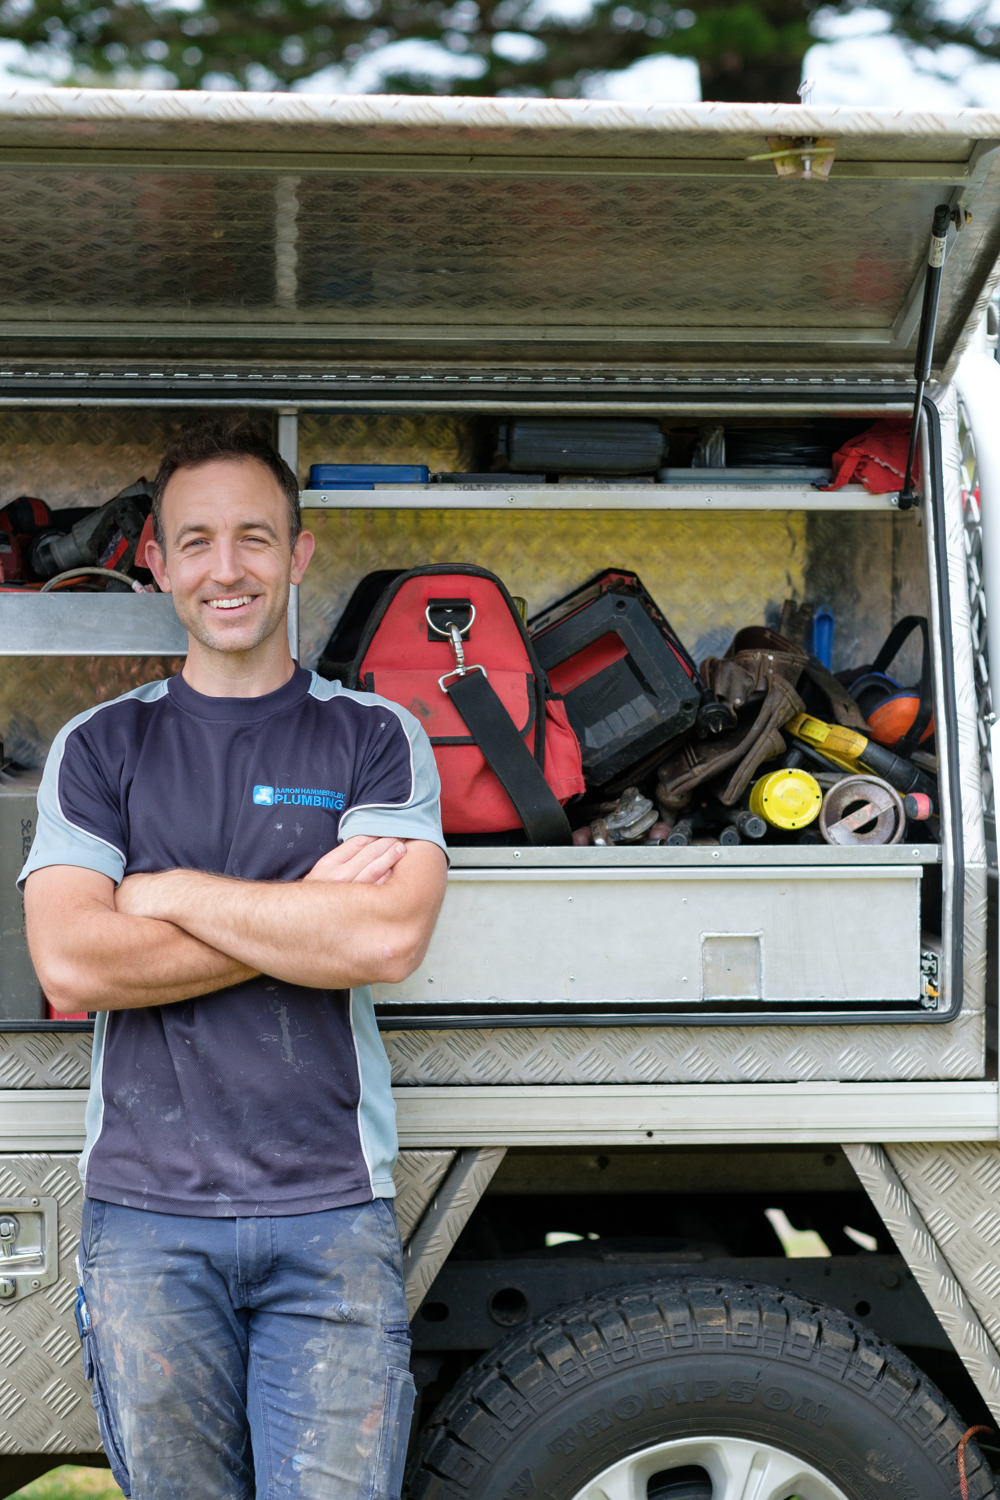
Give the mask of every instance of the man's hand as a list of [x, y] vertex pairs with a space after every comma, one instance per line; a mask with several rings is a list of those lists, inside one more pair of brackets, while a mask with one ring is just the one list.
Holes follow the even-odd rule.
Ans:
[[59, 1013], [163, 1005], [215, 992], [263, 973], [312, 988], [344, 988], [370, 982], [399, 982], [423, 959], [444, 893], [447, 861], [438, 846], [426, 842], [355, 836], [322, 857], [301, 881], [256, 883], [180, 870], [126, 876], [116, 891], [110, 878], [91, 871], [56, 865], [33, 872], [26, 885], [25, 906], [32, 957], [46, 996]]
[[[359, 835], [347, 840], [320, 858], [302, 880], [335, 883], [356, 883], [382, 886], [388, 881], [395, 866], [406, 853], [406, 845], [398, 840]], [[116, 910], [125, 915], [156, 918], [161, 909], [160, 903], [167, 881], [176, 874], [192, 873], [167, 871], [125, 876], [114, 895]]]
[[333, 882], [384, 885], [389, 879], [395, 866], [406, 854], [406, 844], [396, 839], [359, 835], [349, 838], [321, 858], [303, 879]]

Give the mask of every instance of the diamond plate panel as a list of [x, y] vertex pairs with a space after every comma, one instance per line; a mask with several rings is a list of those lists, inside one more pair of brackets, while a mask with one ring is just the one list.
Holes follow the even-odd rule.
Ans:
[[[302, 663], [314, 665], [358, 580], [372, 569], [455, 561], [473, 562], [499, 574], [512, 592], [528, 599], [529, 615], [542, 610], [594, 572], [610, 565], [636, 570], [697, 660], [725, 650], [737, 628], [778, 615], [784, 598], [837, 598], [834, 669], [872, 660], [896, 620], [909, 613], [928, 613], [922, 534], [910, 516], [839, 513], [818, 517], [799, 512], [723, 512], [713, 515], [680, 511], [519, 512], [498, 518], [496, 512], [412, 510], [312, 511], [305, 514], [318, 546], [299, 594]], [[323, 419], [308, 419], [309, 459], [300, 451], [300, 470], [324, 458], [347, 461], [318, 438]], [[384, 423], [386, 436], [405, 427], [399, 418], [336, 419], [336, 431], [360, 430], [348, 452], [362, 452], [362, 424]], [[433, 427], [428, 421], [424, 440], [393, 448], [394, 461], [431, 463]]]
[[[559, 1084], [844, 1081], [914, 1081], [936, 1079], [972, 1079], [982, 1076], [983, 1013], [969, 1011], [947, 1026], [785, 1027], [574, 1027], [381, 1032], [396, 1086], [543, 1083]], [[88, 1033], [0, 1033], [0, 1088], [88, 1087], [92, 1038]], [[404, 1196], [409, 1182], [397, 1177], [397, 1191]], [[407, 1212], [396, 1199], [397, 1218]]]
[[983, 1076], [983, 1015], [981, 1009], [944, 1026], [896, 1026], [620, 1027], [598, 1028], [576, 1027], [382, 1032], [396, 1086], [494, 1084], [703, 1083], [824, 1081], [828, 1080], [893, 1081], [976, 1078]]
[[780, 225], [775, 223], [774, 181], [706, 181], [618, 178], [421, 177], [418, 192], [407, 175], [360, 174], [303, 176], [298, 187], [299, 304], [323, 317], [441, 323], [521, 323], [532, 320], [588, 325], [681, 325], [869, 327], [891, 324], [924, 254], [937, 188], [912, 184], [827, 184], [837, 200], [821, 207], [836, 219], [832, 240], [846, 251], [842, 260], [818, 229], [815, 184], [781, 184], [800, 190], [781, 197]]
[[984, 868], [986, 856], [982, 798], [982, 774], [978, 723], [979, 707], [974, 661], [965, 520], [962, 487], [962, 460], [957, 395], [953, 386], [937, 389], [934, 398], [940, 413], [943, 452], [944, 512], [947, 528], [948, 578], [954, 646], [955, 709], [959, 742], [959, 764], [957, 771], [963, 810], [964, 856], [970, 864]]
[[[4, 174], [5, 201], [16, 205], [7, 281], [47, 333], [58, 332], [44, 288], [54, 287], [72, 311], [153, 318], [167, 314], [190, 335], [201, 317], [271, 319], [331, 327], [353, 317], [363, 336], [396, 317], [412, 328], [462, 317], [499, 332], [528, 313], [526, 334], [553, 347], [555, 330], [600, 319], [644, 334], [667, 317], [694, 330], [685, 352], [698, 352], [705, 323], [734, 330], [733, 307], [775, 354], [775, 331], [807, 322], [888, 329], [919, 261], [939, 185], [892, 177], [890, 161], [959, 162], [964, 178], [974, 141], [998, 134], [996, 114], [905, 114], [745, 105], [642, 106], [576, 101], [441, 100], [365, 101], [284, 96], [179, 95], [88, 90], [9, 95], [0, 114], [3, 144], [87, 148], [57, 172], [46, 165]], [[972, 328], [996, 255], [994, 172], [978, 196], [972, 225], [952, 250], [942, 301], [941, 349], [955, 356], [964, 324]], [[766, 164], [746, 165], [770, 135], [804, 131], [837, 138], [837, 163], [827, 184], [776, 181]], [[196, 174], [151, 164], [115, 170], [94, 161], [101, 146], [195, 149]], [[349, 173], [315, 162], [297, 163], [282, 177], [268, 165], [268, 151], [397, 154], [382, 172], [356, 157]], [[218, 149], [257, 153], [258, 171], [233, 173], [209, 153]], [[708, 341], [709, 357], [732, 366], [742, 358], [745, 346]], [[885, 344], [863, 338], [851, 352], [855, 362], [885, 360]], [[642, 158], [645, 167], [627, 176], [597, 158]], [[684, 177], [656, 178], [656, 161], [688, 162]], [[850, 161], [872, 161], [875, 169], [847, 181], [841, 169]], [[476, 158], [493, 158], [500, 171], [476, 170]], [[409, 171], [399, 155], [425, 155]], [[169, 300], [150, 305], [150, 287]], [[532, 157], [547, 158], [532, 178]]]
[[[891, 1147], [888, 1155], [880, 1145], [845, 1145], [843, 1149], [935, 1313], [992, 1413], [1000, 1418], [1000, 1357], [995, 1346], [995, 1335], [985, 1327], [984, 1306], [992, 1312], [994, 1301], [981, 1286], [978, 1295], [957, 1267], [953, 1247], [941, 1235], [949, 1229], [949, 1220], [940, 1221], [941, 1193], [954, 1189], [953, 1164], [942, 1160], [938, 1147], [913, 1146]], [[937, 1177], [936, 1185], [921, 1190], [912, 1166], [928, 1159], [931, 1178]], [[970, 1201], [983, 1202], [983, 1192], [973, 1189], [962, 1208], [967, 1212]]]
[[142, 475], [152, 480], [167, 440], [183, 424], [196, 419], [198, 411], [177, 412], [168, 410], [100, 408], [61, 410], [6, 409], [0, 412], [0, 504], [21, 493], [43, 498], [53, 508], [101, 504]]
[[904, 1144], [885, 1147], [895, 1168], [995, 1345], [1000, 1349], [1000, 1273], [997, 1266], [1000, 1243], [1000, 1146], [988, 1143], [963, 1143], [951, 1145]]
[[403, 1150], [399, 1154], [393, 1176], [396, 1189], [394, 1208], [401, 1238], [405, 1246], [414, 1228], [448, 1170], [456, 1154], [454, 1150]]
[[73, 1309], [77, 1281], [75, 1265], [83, 1198], [75, 1156], [0, 1156], [0, 1196], [46, 1195], [58, 1199], [60, 1279], [52, 1286], [26, 1297], [10, 1307], [0, 1306], [0, 1453], [75, 1453], [100, 1451], [101, 1444], [89, 1388], [84, 1378]]
[[69, 719], [97, 704], [108, 701], [141, 684], [175, 675], [183, 663], [183, 658], [157, 657], [12, 657], [0, 659], [0, 734], [6, 753], [24, 766], [40, 769], [54, 737]]
[[[308, 323], [428, 326], [476, 325], [500, 332], [507, 326], [690, 328], [695, 343], [702, 325], [773, 331], [782, 328], [889, 330], [921, 265], [939, 185], [896, 181], [805, 183], [763, 178], [660, 178], [599, 173], [588, 177], [422, 174], [417, 189], [408, 173], [328, 171], [287, 178], [272, 172], [118, 172], [80, 166], [76, 171], [0, 171], [6, 228], [0, 292], [5, 318], [102, 318], [120, 321], [233, 317]], [[944, 278], [942, 324], [949, 319], [955, 280]]]
[[403, 1273], [409, 1314], [412, 1318], [444, 1263], [505, 1155], [505, 1146], [461, 1150], [443, 1185], [412, 1235], [403, 1256]]
[[274, 302], [274, 180], [263, 175], [177, 176], [161, 173], [116, 174], [97, 171], [43, 172], [0, 174], [4, 194], [10, 193], [9, 249], [0, 277], [9, 316], [16, 306], [22, 316], [49, 316], [59, 309], [85, 316], [97, 309], [155, 317], [155, 309], [229, 310], [264, 307]]
[[[307, 483], [310, 464], [318, 463], [389, 463], [426, 464], [432, 472], [472, 471], [478, 461], [476, 424], [473, 418], [447, 413], [416, 414], [406, 413], [376, 414], [348, 413], [344, 414], [302, 414], [298, 420], [299, 472], [303, 486]], [[491, 455], [484, 455], [482, 461], [487, 462]]]
[[[512, 593], [528, 598], [529, 615], [540, 611], [598, 569], [610, 566], [635, 569], [696, 658], [724, 650], [738, 627], [763, 618], [770, 604], [777, 612], [784, 597], [802, 597], [809, 556], [806, 516], [800, 512], [719, 513], [714, 515], [686, 512], [523, 512], [502, 516], [486, 511], [373, 510], [307, 512], [308, 524], [317, 536], [317, 549], [300, 591], [300, 628], [303, 665], [314, 665], [355, 585], [370, 570], [459, 561], [474, 563], [498, 573]], [[879, 618], [868, 626], [876, 650], [890, 625], [893, 517], [866, 516], [865, 563], [874, 597], [878, 579], [887, 584]], [[408, 462], [421, 462], [419, 447], [408, 454]]]
[[[945, 386], [933, 393], [940, 415], [943, 456], [943, 511], [948, 560], [948, 588], [953, 639], [954, 715], [958, 742], [958, 765], [947, 767], [947, 777], [958, 789], [961, 805], [963, 866], [965, 894], [961, 936], [964, 957], [964, 1003], [977, 1004], [985, 991], [986, 969], [987, 899], [985, 830], [982, 796], [982, 765], [980, 756], [979, 705], [975, 672], [969, 594], [965, 520], [962, 497], [961, 449], [957, 392], [953, 386]], [[946, 954], [953, 943], [953, 908], [948, 900], [943, 911], [943, 944]], [[943, 852], [946, 888], [950, 878], [950, 812], [943, 820], [945, 835]], [[940, 682], [936, 683], [936, 710], [940, 723], [947, 711]], [[932, 549], [936, 517], [929, 514], [928, 547]], [[931, 627], [936, 634], [937, 600], [932, 600]]]
[[332, 149], [369, 152], [398, 150], [464, 152], [472, 141], [484, 153], [640, 156], [743, 160], [762, 136], [807, 134], [840, 137], [840, 160], [966, 162], [972, 141], [1000, 136], [1000, 115], [988, 110], [888, 112], [881, 108], [759, 103], [653, 104], [551, 99], [248, 93], [89, 89], [85, 90], [17, 91], [4, 100], [0, 139], [4, 145], [85, 145], [246, 150], [250, 139], [258, 151]]
[[989, 732], [994, 719], [989, 673], [989, 656], [986, 597], [982, 582], [983, 533], [978, 468], [974, 436], [961, 395], [958, 402], [959, 432], [961, 444], [961, 493], [966, 546], [967, 578], [979, 739], [983, 814], [988, 817], [994, 814], [993, 766]]
[[0, 1089], [89, 1088], [93, 1035], [88, 1032], [0, 1032]]

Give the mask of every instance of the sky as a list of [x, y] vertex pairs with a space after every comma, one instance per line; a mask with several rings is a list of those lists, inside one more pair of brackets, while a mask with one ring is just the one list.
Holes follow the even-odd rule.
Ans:
[[[823, 28], [827, 39], [811, 48], [804, 61], [803, 77], [813, 80], [812, 101], [817, 104], [878, 105], [899, 108], [949, 109], [973, 106], [1000, 108], [1000, 63], [981, 64], [967, 49], [958, 47], [913, 53], [896, 38], [886, 35], [885, 13], [868, 8], [828, 21]], [[597, 85], [596, 97], [649, 102], [688, 102], [700, 99], [698, 72], [693, 61], [663, 57], [645, 60], [622, 72], [606, 75]]]
[[[950, 47], [936, 52], [913, 50], [886, 33], [886, 16], [875, 8], [864, 8], [848, 16], [830, 18], [823, 26], [823, 39], [806, 54], [803, 76], [812, 81], [812, 102], [819, 104], [875, 104], [898, 108], [949, 109], [976, 105], [1000, 110], [1000, 63], [982, 63], [964, 48]], [[323, 93], [380, 92], [382, 77], [416, 63], [429, 75], [453, 76], [457, 93], [464, 68], [476, 72], [476, 63], [428, 43], [403, 41], [370, 53], [350, 71], [333, 67], [295, 85], [301, 91]], [[688, 103], [700, 99], [698, 70], [693, 60], [663, 56], [643, 60], [628, 69], [592, 77], [587, 87], [587, 97], [647, 103]], [[46, 87], [69, 71], [29, 62], [18, 44], [0, 41], [0, 87]], [[540, 0], [548, 8], [564, 11], [586, 9], [586, 0]], [[164, 86], [165, 79], [153, 66], [132, 84], [155, 88]], [[511, 35], [511, 55], [529, 39]], [[964, 0], [951, 0], [950, 9], [966, 11]], [[261, 78], [260, 87], [269, 87], [267, 78]]]
[[[887, 17], [877, 9], [865, 8], [843, 17], [834, 17], [823, 24], [824, 40], [806, 54], [803, 77], [813, 80], [812, 101], [818, 104], [876, 104], [890, 107], [947, 109], [974, 106], [1000, 108], [1000, 62], [984, 64], [965, 48], [914, 51], [886, 33]], [[587, 89], [588, 97], [651, 103], [691, 103], [701, 99], [697, 66], [693, 60], [664, 56], [645, 59], [626, 70], [594, 77]], [[427, 43], [400, 43], [370, 54], [349, 76], [332, 69], [298, 86], [308, 91], [377, 91], [379, 74], [419, 57], [430, 71], [436, 63], [454, 74], [466, 60], [449, 55]], [[568, 11], [580, 8], [581, 0], [542, 0], [550, 7]], [[952, 0], [951, 8], [964, 13], [969, 7], [960, 0]]]

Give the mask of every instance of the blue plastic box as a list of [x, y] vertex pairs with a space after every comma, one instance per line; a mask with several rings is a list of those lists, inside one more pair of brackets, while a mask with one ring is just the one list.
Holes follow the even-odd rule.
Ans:
[[373, 489], [376, 484], [426, 484], [429, 480], [429, 467], [421, 465], [377, 464], [328, 464], [315, 464], [310, 467], [308, 488], [312, 490]]

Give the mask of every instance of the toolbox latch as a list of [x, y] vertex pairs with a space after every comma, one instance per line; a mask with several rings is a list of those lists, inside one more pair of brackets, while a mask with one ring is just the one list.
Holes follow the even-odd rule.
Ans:
[[0, 1198], [0, 1301], [9, 1303], [26, 1297], [55, 1282], [58, 1277], [58, 1201], [52, 1197]]

